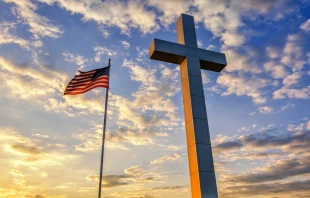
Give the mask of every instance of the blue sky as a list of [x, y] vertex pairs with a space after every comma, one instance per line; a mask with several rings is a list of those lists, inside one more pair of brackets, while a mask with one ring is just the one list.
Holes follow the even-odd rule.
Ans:
[[0, 4], [0, 103], [1, 107], [0, 120], [0, 167], [2, 174], [0, 181], [0, 193], [2, 197], [97, 197], [103, 112], [105, 89], [96, 89], [83, 95], [63, 96], [64, 89], [78, 69], [85, 71], [106, 66], [110, 57], [112, 62], [106, 145], [104, 165], [103, 192], [104, 197], [150, 198], [155, 197], [190, 197], [190, 190], [179, 66], [148, 59], [148, 48], [153, 38], [177, 42], [175, 22], [182, 12], [195, 16], [198, 47], [225, 53], [229, 65], [220, 73], [202, 71], [219, 195], [223, 198], [238, 197], [308, 197], [310, 186], [310, 157], [309, 153], [310, 133], [310, 43], [310, 2], [306, 0], [276, 0], [272, 1], [260, 0], [228, 1], [202, 0], [171, 1], [141, 0], [134, 1], [66, 0], [2, 0]]

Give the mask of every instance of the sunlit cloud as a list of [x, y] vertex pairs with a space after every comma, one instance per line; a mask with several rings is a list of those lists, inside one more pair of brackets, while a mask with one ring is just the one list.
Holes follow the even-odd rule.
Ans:
[[88, 70], [107, 64], [107, 59], [112, 58], [113, 64], [112, 87], [109, 94], [107, 130], [105, 136], [105, 151], [103, 181], [104, 197], [144, 198], [161, 197], [191, 197], [186, 152], [186, 134], [184, 130], [180, 72], [179, 66], [149, 60], [148, 42], [157, 37], [175, 42], [175, 23], [181, 12], [194, 16], [199, 47], [225, 53], [228, 65], [220, 74], [202, 70], [202, 76], [206, 99], [219, 197], [306, 197], [309, 193], [309, 139], [310, 123], [305, 106], [310, 96], [310, 88], [308, 83], [310, 58], [308, 47], [310, 21], [304, 13], [308, 1], [295, 2], [290, 0], [276, 1], [215, 1], [189, 0], [160, 2], [155, 0], [139, 1], [90, 1], [46, 0], [30, 1], [5, 0], [0, 3], [4, 10], [1, 14], [0, 33], [0, 79], [1, 101], [0, 156], [2, 160], [2, 173], [0, 181], [0, 195], [4, 197], [21, 197], [38, 198], [76, 196], [85, 197], [95, 197], [98, 189], [99, 169], [103, 127], [101, 123], [105, 99], [103, 89], [97, 89], [82, 95], [63, 96], [64, 88], [77, 69]]

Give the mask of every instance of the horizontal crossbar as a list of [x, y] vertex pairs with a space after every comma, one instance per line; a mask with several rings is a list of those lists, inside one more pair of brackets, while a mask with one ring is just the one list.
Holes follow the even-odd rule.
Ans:
[[200, 65], [201, 69], [209, 70], [211, 71], [220, 72], [227, 64], [225, 54], [197, 48], [193, 48], [180, 44], [162, 40], [158, 39], [154, 39], [151, 44], [149, 51], [150, 59], [162, 61], [177, 64], [181, 64], [186, 57], [187, 56], [191, 56], [198, 57], [200, 61]]

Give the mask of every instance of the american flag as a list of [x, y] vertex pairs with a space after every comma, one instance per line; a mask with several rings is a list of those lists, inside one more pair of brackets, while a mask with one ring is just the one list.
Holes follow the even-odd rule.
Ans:
[[109, 66], [107, 67], [93, 70], [85, 72], [79, 71], [79, 74], [77, 75], [70, 81], [65, 90], [64, 95], [72, 95], [81, 94], [91, 90], [98, 87], [108, 88], [109, 86], [109, 71], [110, 67]]

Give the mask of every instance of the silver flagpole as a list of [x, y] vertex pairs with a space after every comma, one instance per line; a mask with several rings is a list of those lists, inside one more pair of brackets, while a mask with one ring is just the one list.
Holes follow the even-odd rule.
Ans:
[[[104, 149], [105, 137], [106, 125], [107, 111], [108, 97], [109, 89], [109, 85], [108, 88], [106, 90], [105, 108], [104, 118], [103, 127], [102, 146], [101, 157], [100, 174], [99, 183], [99, 187], [98, 198], [101, 198], [101, 194], [102, 180], [102, 173], [103, 165]], [[108, 86], [110, 83], [110, 67], [109, 69], [108, 76]], [[111, 66], [110, 63], [110, 58], [108, 64], [109, 67]]]

